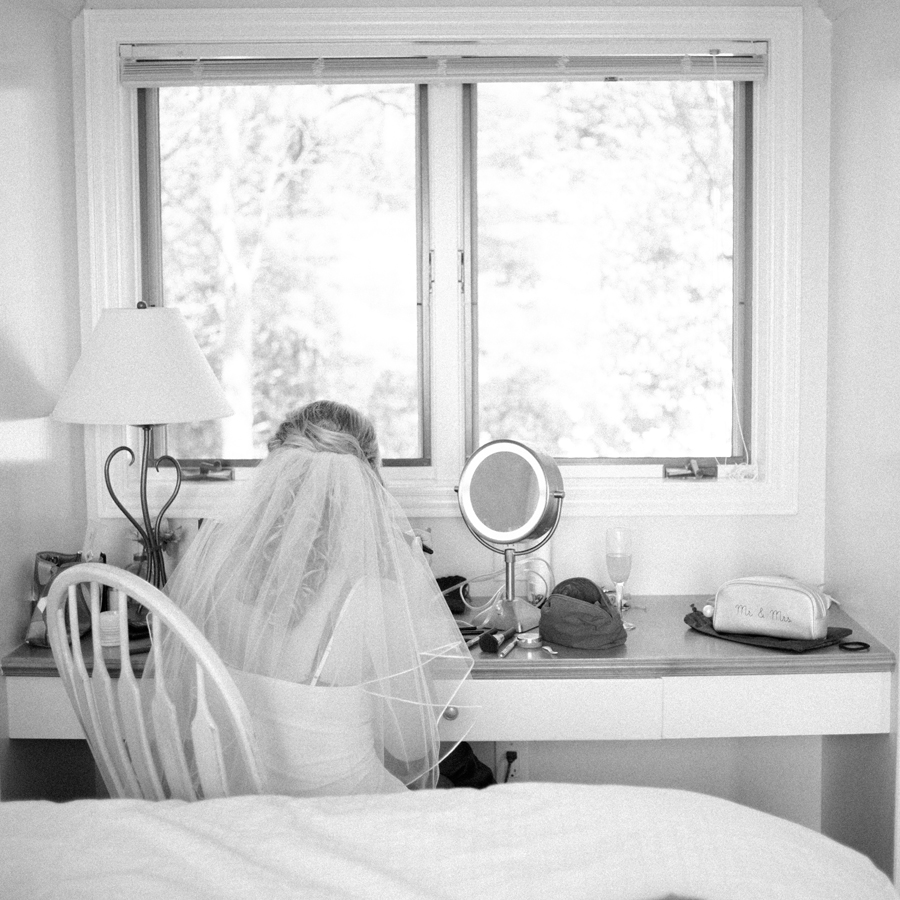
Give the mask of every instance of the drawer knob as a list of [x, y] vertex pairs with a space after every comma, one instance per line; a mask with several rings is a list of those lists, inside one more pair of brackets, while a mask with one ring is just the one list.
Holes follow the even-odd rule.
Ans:
[[451, 721], [456, 719], [459, 714], [459, 708], [452, 706], [450, 706], [445, 709], [443, 716], [444, 718]]

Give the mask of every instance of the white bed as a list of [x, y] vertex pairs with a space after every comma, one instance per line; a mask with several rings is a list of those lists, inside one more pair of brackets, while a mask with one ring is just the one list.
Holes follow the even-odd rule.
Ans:
[[534, 783], [392, 795], [310, 799], [258, 796], [185, 803], [181, 801], [87, 800], [68, 803], [14, 802], [0, 804], [0, 895], [6, 900], [60, 898], [185, 900], [363, 898], [425, 900], [432, 898], [515, 898], [617, 900], [830, 900], [898, 900], [888, 878], [861, 855], [801, 826], [711, 796], [651, 788]]

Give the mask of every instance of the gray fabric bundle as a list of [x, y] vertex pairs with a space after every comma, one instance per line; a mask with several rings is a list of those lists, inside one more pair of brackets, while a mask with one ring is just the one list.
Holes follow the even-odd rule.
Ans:
[[[543, 640], [577, 649], [608, 649], [623, 645], [627, 635], [619, 613], [603, 592], [597, 589], [598, 600], [594, 602], [554, 591], [541, 610], [540, 630]], [[557, 587], [565, 590], [564, 583]]]

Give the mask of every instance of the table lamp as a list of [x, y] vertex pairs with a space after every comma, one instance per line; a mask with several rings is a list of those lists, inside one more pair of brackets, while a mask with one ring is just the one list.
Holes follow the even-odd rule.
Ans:
[[157, 587], [165, 585], [166, 575], [160, 528], [163, 516], [177, 496], [181, 483], [181, 468], [177, 460], [165, 454], [155, 464], [166, 461], [176, 470], [175, 488], [153, 522], [150, 516], [147, 497], [147, 480], [152, 426], [222, 418], [234, 414], [222, 389], [180, 312], [172, 308], [148, 307], [142, 303], [136, 308], [104, 309], [52, 413], [52, 418], [65, 422], [99, 425], [131, 425], [141, 428], [143, 435], [140, 481], [141, 522], [126, 509], [114, 491], [110, 477], [110, 463], [122, 451], [130, 456], [129, 464], [134, 463], [134, 453], [129, 446], [119, 446], [108, 455], [104, 469], [106, 485], [113, 502], [137, 530], [147, 557], [147, 580]]

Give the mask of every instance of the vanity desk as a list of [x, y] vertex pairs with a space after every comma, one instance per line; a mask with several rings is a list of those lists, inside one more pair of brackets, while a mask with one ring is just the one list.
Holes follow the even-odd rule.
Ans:
[[[504, 658], [475, 649], [472, 677], [464, 683], [441, 725], [443, 738], [477, 741], [583, 741], [778, 736], [874, 734], [889, 732], [891, 724], [891, 682], [895, 659], [892, 652], [834, 605], [829, 610], [829, 625], [852, 628], [850, 640], [867, 642], [870, 650], [852, 653], [833, 646], [806, 653], [780, 652], [722, 640], [692, 631], [683, 621], [692, 602], [701, 607], [706, 597], [638, 596], [626, 616], [636, 624], [623, 646], [608, 651], [584, 651], [548, 644], [558, 655], [517, 647]], [[22, 645], [1, 661], [7, 692], [9, 738], [17, 739], [70, 739], [83, 737], [49, 651]], [[143, 658], [133, 657], [136, 670], [142, 667]]]
[[[625, 618], [635, 624], [624, 645], [610, 650], [582, 651], [550, 644], [555, 653], [517, 646], [505, 657], [475, 649], [472, 677], [462, 684], [442, 723], [443, 738], [490, 742], [580, 742], [878, 734], [890, 731], [893, 653], [832, 604], [828, 617], [829, 626], [851, 628], [851, 639], [869, 644], [868, 650], [854, 652], [834, 646], [801, 653], [761, 648], [695, 632], [683, 622], [693, 603], [702, 608], [709, 596], [635, 596]], [[515, 555], [534, 552], [545, 544], [559, 523], [565, 490], [556, 460], [517, 441], [499, 440], [482, 445], [465, 463], [458, 489], [460, 513], [476, 541], [505, 558], [505, 597], [515, 597]], [[516, 615], [535, 613], [526, 604]]]
[[578, 650], [549, 644], [556, 654], [516, 647], [506, 658], [474, 649], [475, 663], [471, 678], [462, 687], [441, 729], [447, 739], [464, 738], [475, 741], [579, 741], [857, 734], [887, 733], [891, 723], [891, 688], [894, 654], [835, 605], [829, 610], [828, 625], [853, 629], [849, 640], [868, 642], [870, 649], [855, 653], [833, 646], [805, 653], [771, 650], [714, 638], [691, 630], [683, 621], [693, 602], [700, 608], [709, 597], [673, 596], [634, 597], [626, 617], [636, 625], [623, 646], [605, 651]]

